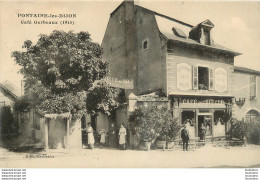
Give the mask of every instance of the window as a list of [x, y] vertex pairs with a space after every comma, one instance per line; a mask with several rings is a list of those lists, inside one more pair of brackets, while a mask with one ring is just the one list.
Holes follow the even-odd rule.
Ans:
[[209, 80], [209, 75], [208, 68], [206, 67], [198, 67], [198, 89], [201, 90], [208, 90]]
[[142, 45], [142, 49], [145, 50], [148, 48], [148, 40], [144, 40], [146, 41], [143, 41]]
[[193, 89], [206, 90], [213, 90], [214, 83], [213, 78], [213, 69], [207, 68], [209, 67], [194, 66], [193, 69]]
[[250, 95], [250, 100], [252, 100], [256, 98], [256, 76], [251, 76], [249, 80], [250, 85], [249, 83], [250, 87], [250, 94], [249, 97]]
[[206, 45], [210, 45], [210, 35], [209, 31], [204, 29], [204, 44]]

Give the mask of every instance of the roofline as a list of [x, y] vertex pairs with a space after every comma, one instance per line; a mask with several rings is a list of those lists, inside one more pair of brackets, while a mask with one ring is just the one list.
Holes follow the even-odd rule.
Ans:
[[155, 14], [156, 15], [163, 17], [167, 19], [178, 23], [188, 27], [193, 28], [194, 26], [184, 22], [168, 16], [161, 14], [155, 11], [153, 11], [151, 10], [138, 5], [134, 5], [137, 7], [139, 7], [145, 10]]
[[241, 55], [243, 54], [238, 52], [221, 49], [213, 46], [211, 46], [200, 44], [194, 44], [184, 41], [179, 40], [169, 39], [166, 37], [168, 40], [177, 42], [191, 46], [195, 46], [197, 47], [209, 49], [214, 50], [220, 51], [224, 52], [229, 53], [235, 56]]
[[110, 16], [113, 16], [116, 11], [126, 2], [124, 1], [122, 2], [121, 2], [115, 10], [110, 13]]
[[18, 96], [16, 95], [7, 88], [1, 83], [0, 82], [0, 86], [1, 92], [3, 88], [4, 93], [5, 93], [11, 97], [11, 99], [15, 101], [18, 100]]
[[238, 66], [234, 66], [234, 72], [249, 73], [247, 74], [259, 75], [260, 77], [260, 71], [254, 70], [249, 68]]

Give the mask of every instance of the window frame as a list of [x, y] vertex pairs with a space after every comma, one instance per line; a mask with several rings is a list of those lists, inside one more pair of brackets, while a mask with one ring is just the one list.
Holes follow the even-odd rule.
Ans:
[[[149, 47], [149, 43], [148, 38], [147, 38], [143, 40], [142, 43], [142, 51], [146, 51]], [[147, 42], [146, 48], [144, 48], [144, 43]]]

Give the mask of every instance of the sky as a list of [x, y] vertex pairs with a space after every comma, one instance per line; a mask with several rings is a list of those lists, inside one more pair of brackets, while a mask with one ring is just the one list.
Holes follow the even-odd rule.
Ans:
[[[87, 31], [91, 34], [92, 40], [95, 42], [101, 43], [107, 26], [110, 14], [122, 1], [76, 1], [72, 2], [68, 1], [57, 1], [51, 2], [37, 1], [33, 2], [19, 1], [14, 2], [6, 1], [0, 1], [0, 82], [9, 81], [20, 89], [21, 85], [22, 75], [17, 73], [20, 68], [11, 57], [11, 52], [16, 51], [22, 51], [22, 45], [25, 40], [30, 40], [36, 43], [40, 34], [49, 34], [54, 30], [62, 30], [66, 31], [73, 30], [74, 32]], [[208, 18], [215, 26], [212, 30], [214, 43], [215, 42], [243, 54], [235, 58], [235, 65], [242, 66], [260, 71], [260, 2], [254, 1], [245, 2], [239, 1], [226, 2], [220, 1], [201, 1], [197, 2], [187, 1], [149, 1], [135, 1], [136, 4], [183, 21], [192, 25], [196, 25]], [[18, 17], [18, 14], [24, 14], [22, 13], [37, 14], [43, 13], [48, 14], [76, 14], [76, 18], [70, 20], [74, 20], [74, 25], [64, 25], [26, 24], [21, 24], [21, 20], [43, 20], [43, 18], [34, 18]], [[44, 20], [66, 20], [64, 19], [54, 19], [48, 18]]]

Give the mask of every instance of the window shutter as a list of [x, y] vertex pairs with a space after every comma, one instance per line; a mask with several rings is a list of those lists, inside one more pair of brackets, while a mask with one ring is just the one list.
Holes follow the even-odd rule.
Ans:
[[214, 88], [214, 79], [213, 75], [214, 73], [213, 74], [213, 69], [210, 68], [209, 71], [209, 90], [213, 90]]
[[193, 66], [193, 89], [198, 89], [198, 67], [197, 66]]
[[253, 76], [253, 84], [254, 82], [253, 87], [253, 96], [255, 100], [256, 97], [256, 76]]
[[251, 100], [255, 99], [256, 95], [256, 76], [251, 76], [249, 81], [250, 85], [250, 98]]

